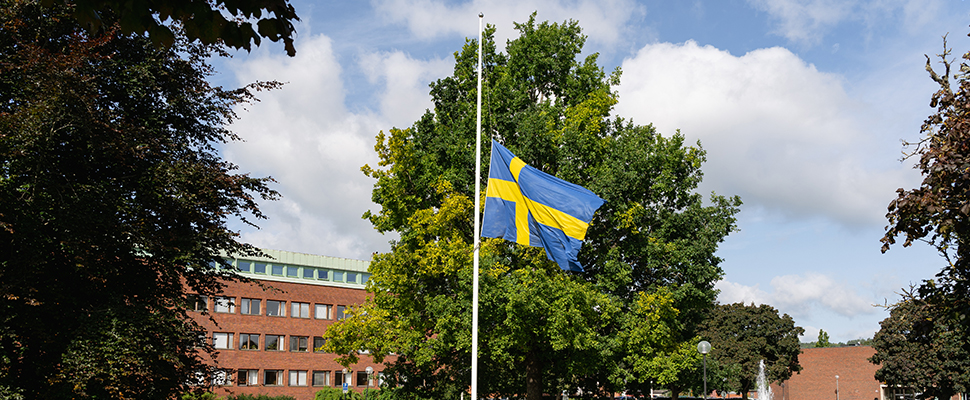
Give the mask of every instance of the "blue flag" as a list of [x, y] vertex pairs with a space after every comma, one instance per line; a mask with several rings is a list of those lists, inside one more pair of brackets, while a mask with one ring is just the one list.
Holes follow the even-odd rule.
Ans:
[[586, 188], [560, 179], [527, 165], [507, 149], [493, 140], [482, 230], [482, 236], [505, 239], [523, 245], [545, 248], [548, 259], [557, 262], [563, 270], [584, 271], [577, 257], [593, 214], [605, 201]]

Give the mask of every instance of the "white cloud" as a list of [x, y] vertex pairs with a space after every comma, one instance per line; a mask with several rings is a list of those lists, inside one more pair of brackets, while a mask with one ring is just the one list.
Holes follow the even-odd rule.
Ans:
[[746, 204], [791, 216], [824, 216], [850, 224], [881, 223], [887, 196], [902, 185], [904, 167], [894, 164], [888, 170], [869, 167], [870, 160], [895, 159], [897, 154], [872, 154], [873, 140], [889, 140], [897, 144], [897, 139], [875, 138], [863, 128], [870, 113], [866, 105], [847, 96], [839, 76], [821, 72], [784, 48], [759, 49], [738, 57], [718, 49], [689, 41], [683, 44], [659, 43], [645, 46], [635, 56], [624, 61], [617, 115], [634, 118], [637, 123], [653, 123], [661, 133], [669, 136], [679, 128], [691, 142], [699, 138], [709, 155], [705, 168], [705, 190], [714, 190], [721, 194], [739, 194]]
[[383, 82], [385, 89], [377, 96], [380, 112], [350, 112], [344, 107], [345, 93], [341, 79], [341, 68], [334, 56], [331, 41], [325, 36], [314, 36], [298, 43], [298, 55], [292, 58], [280, 55], [252, 57], [234, 69], [239, 82], [274, 79], [288, 83], [281, 90], [259, 94], [262, 101], [240, 112], [241, 119], [232, 128], [247, 141], [228, 145], [224, 152], [227, 159], [261, 175], [271, 175], [278, 181], [283, 200], [262, 206], [270, 220], [261, 223], [262, 231], [244, 233], [243, 240], [265, 247], [368, 260], [373, 251], [387, 251], [389, 238], [379, 234], [361, 216], [366, 211], [380, 209], [369, 200], [374, 181], [361, 173], [360, 168], [365, 164], [376, 165], [377, 159], [373, 147], [377, 133], [390, 127], [390, 123], [408, 125], [419, 118], [424, 109], [432, 106], [425, 87], [420, 84], [449, 66], [440, 60], [427, 62], [414, 61], [400, 53], [371, 54], [360, 57], [373, 82]]
[[498, 29], [496, 41], [504, 48], [505, 40], [515, 35], [511, 21], [524, 22], [533, 11], [538, 12], [537, 21], [561, 22], [570, 19], [578, 20], [591, 41], [601, 45], [612, 46], [622, 41], [630, 20], [643, 15], [646, 11], [644, 7], [631, 0], [611, 0], [601, 1], [585, 0], [565, 2], [550, 0], [519, 1], [513, 0], [477, 0], [454, 5], [434, 0], [373, 0], [374, 8], [390, 22], [405, 24], [413, 34], [419, 38], [428, 39], [454, 34], [470, 37], [478, 37], [478, 16], [480, 12], [485, 14], [484, 23], [494, 23]]
[[842, 22], [851, 21], [862, 21], [871, 28], [877, 25], [885, 25], [887, 18], [910, 32], [916, 32], [933, 21], [941, 8], [940, 2], [936, 0], [881, 0], [871, 1], [849, 0], [748, 0], [755, 9], [765, 12], [776, 22], [775, 33], [793, 42], [811, 46], [818, 44], [826, 34]]
[[878, 311], [873, 305], [877, 299], [867, 299], [856, 292], [857, 287], [850, 287], [826, 275], [810, 272], [800, 275], [787, 275], [774, 277], [770, 283], [772, 289], [770, 293], [760, 289], [758, 285], [748, 286], [722, 280], [714, 286], [721, 291], [718, 299], [722, 304], [739, 303], [768, 304], [797, 319], [805, 318], [809, 319], [822, 313], [832, 313], [847, 318], [868, 314], [872, 314]]

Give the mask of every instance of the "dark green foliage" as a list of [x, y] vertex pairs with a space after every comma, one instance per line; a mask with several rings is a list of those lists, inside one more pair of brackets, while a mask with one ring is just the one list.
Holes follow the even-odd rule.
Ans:
[[[40, 0], [45, 7], [72, 5], [71, 15], [92, 34], [97, 34], [99, 30], [111, 28], [111, 24], [105, 24], [105, 15], [114, 14], [118, 25], [124, 34], [146, 35], [154, 44], [172, 45], [178, 36], [184, 36], [192, 41], [199, 40], [202, 44], [211, 45], [220, 43], [233, 48], [251, 50], [251, 44], [259, 45], [263, 37], [276, 42], [282, 40], [288, 55], [295, 56], [293, 40], [295, 32], [293, 21], [300, 20], [289, 0], [217, 0], [213, 1], [193, 0], [147, 0], [135, 1], [113, 0]], [[177, 21], [177, 26], [173, 26], [173, 21]]]
[[280, 395], [276, 396], [271, 396], [262, 394], [256, 395], [245, 394], [235, 395], [236, 396], [231, 395], [226, 398], [226, 400], [295, 400], [295, 398], [291, 396]]
[[0, 154], [0, 386], [22, 391], [26, 398], [169, 398], [188, 390], [189, 377], [208, 376], [211, 371], [202, 359], [212, 347], [199, 341], [204, 332], [184, 311], [191, 305], [185, 291], [211, 296], [222, 290], [222, 279], [237, 279], [232, 271], [218, 268], [222, 253], [258, 254], [252, 246], [240, 244], [226, 226], [228, 218], [262, 217], [256, 199], [273, 199], [277, 194], [266, 186], [270, 180], [232, 172], [237, 168], [219, 157], [215, 146], [238, 138], [223, 127], [235, 117], [230, 107], [253, 99], [251, 91], [275, 86], [263, 83], [230, 92], [206, 83], [212, 69], [203, 61], [216, 49], [178, 40], [171, 47], [160, 49], [141, 36], [123, 35], [107, 20], [102, 34], [91, 35], [77, 25], [64, 7], [44, 8], [32, 2], [4, 1], [0, 3]]
[[833, 346], [829, 340], [829, 335], [825, 331], [820, 329], [817, 340], [814, 346], [819, 348], [824, 347], [829, 347]]
[[735, 365], [740, 367], [735, 388], [746, 399], [748, 391], [755, 387], [760, 361], [764, 360], [767, 378], [772, 382], [781, 382], [790, 378], [793, 373], [802, 370], [797, 358], [801, 352], [798, 337], [805, 329], [795, 326], [791, 317], [786, 314], [780, 316], [777, 310], [768, 305], [753, 306], [737, 303], [725, 305], [717, 305], [701, 325], [700, 336], [711, 342], [712, 348], [709, 358], [715, 360], [721, 365], [728, 367]]
[[947, 399], [955, 394], [970, 391], [970, 353], [964, 340], [966, 334], [962, 326], [940, 315], [940, 310], [909, 292], [903, 300], [890, 308], [890, 316], [880, 323], [880, 329], [871, 341], [877, 353], [870, 358], [870, 362], [880, 365], [874, 377], [886, 384], [912, 388], [921, 394], [920, 398], [929, 399], [936, 398]]

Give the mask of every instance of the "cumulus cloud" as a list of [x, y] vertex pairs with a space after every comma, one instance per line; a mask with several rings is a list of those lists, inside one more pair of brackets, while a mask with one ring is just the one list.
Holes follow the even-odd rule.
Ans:
[[241, 119], [233, 127], [247, 142], [229, 144], [224, 151], [226, 159], [262, 175], [272, 175], [279, 183], [276, 188], [283, 195], [283, 200], [262, 205], [270, 220], [261, 223], [263, 230], [244, 233], [243, 239], [258, 246], [334, 256], [368, 259], [373, 251], [387, 251], [389, 237], [378, 234], [361, 216], [366, 211], [379, 209], [370, 199], [374, 181], [359, 172], [363, 164], [375, 165], [377, 160], [374, 148], [376, 134], [394, 124], [408, 125], [419, 117], [425, 108], [432, 107], [424, 84], [449, 66], [441, 61], [415, 61], [398, 52], [362, 55], [361, 64], [374, 82], [382, 83], [385, 89], [375, 95], [380, 111], [351, 112], [344, 107], [345, 93], [341, 79], [342, 68], [335, 58], [329, 37], [317, 35], [298, 43], [298, 55], [293, 58], [277, 55], [255, 57], [235, 66], [236, 77], [241, 83], [273, 79], [288, 83], [282, 89], [260, 95], [262, 101], [240, 112]]
[[[898, 154], [871, 154], [873, 138], [864, 125], [869, 112], [866, 105], [848, 96], [838, 75], [821, 72], [785, 48], [759, 49], [737, 57], [725, 51], [688, 41], [682, 44], [660, 43], [645, 46], [634, 56], [622, 62], [623, 78], [618, 90], [621, 99], [615, 112], [622, 117], [633, 117], [637, 123], [652, 123], [666, 136], [680, 129], [689, 140], [700, 139], [708, 154], [708, 162], [705, 166], [705, 189], [731, 195], [738, 193], [747, 204], [792, 216], [823, 216], [851, 224], [881, 223], [886, 195], [901, 186], [904, 167], [894, 165], [889, 169], [872, 168], [867, 161], [873, 159], [896, 159]], [[897, 143], [896, 139], [874, 138]]]
[[721, 291], [718, 299], [722, 304], [739, 303], [768, 304], [796, 318], [809, 318], [821, 312], [833, 313], [843, 317], [852, 317], [874, 313], [878, 311], [873, 305], [876, 299], [866, 299], [855, 291], [856, 289], [823, 274], [809, 272], [801, 275], [785, 275], [772, 278], [770, 282], [771, 292], [763, 291], [758, 285], [748, 286], [723, 280], [714, 286]]
[[432, 0], [373, 0], [374, 7], [386, 19], [391, 22], [405, 24], [415, 36], [426, 39], [453, 34], [469, 37], [478, 37], [477, 17], [480, 11], [486, 13], [485, 22], [495, 24], [498, 29], [496, 40], [502, 46], [514, 33], [511, 21], [524, 22], [532, 12], [537, 11], [539, 21], [561, 22], [570, 19], [579, 20], [585, 34], [594, 42], [600, 45], [612, 46], [621, 41], [629, 28], [627, 22], [646, 13], [645, 7], [630, 0], [611, 0], [601, 1], [585, 0], [566, 2], [547, 0], [519, 1], [513, 0], [478, 0], [456, 4]]

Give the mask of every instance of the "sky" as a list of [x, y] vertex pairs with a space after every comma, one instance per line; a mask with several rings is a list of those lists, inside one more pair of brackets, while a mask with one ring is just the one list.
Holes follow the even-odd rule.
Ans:
[[484, 0], [457, 2], [430, 0], [375, 0], [368, 2], [293, 2], [301, 21], [297, 24], [296, 57], [286, 57], [281, 44], [266, 41], [251, 53], [237, 52], [231, 60], [216, 60], [216, 83], [234, 88], [260, 79], [285, 82], [283, 89], [259, 93], [260, 102], [242, 107], [232, 129], [246, 140], [223, 147], [223, 156], [255, 176], [272, 176], [283, 199], [261, 205], [269, 219], [259, 222], [260, 230], [238, 226], [242, 240], [260, 247], [355, 259], [370, 259], [373, 252], [386, 252], [394, 236], [377, 233], [361, 214], [379, 208], [369, 200], [374, 181], [360, 173], [364, 164], [376, 166], [375, 137], [381, 130], [410, 127], [431, 105], [428, 83], [452, 74], [454, 52], [478, 33], [478, 14], [497, 28], [496, 39], [501, 47], [517, 34], [512, 23], [526, 21], [534, 10], [539, 21], [577, 20], [588, 38], [583, 55], [599, 53], [599, 64], [608, 72], [619, 66], [623, 71], [614, 114], [644, 125], [653, 124], [666, 137], [679, 131], [692, 143], [699, 141], [708, 154], [700, 194], [740, 195], [744, 203], [738, 216], [738, 229], [718, 247], [725, 275], [717, 284], [720, 303], [770, 304], [806, 330], [802, 341], [814, 341], [822, 328], [836, 342], [872, 337], [902, 289], [931, 278], [943, 265], [933, 249], [921, 243], [880, 253], [886, 209], [897, 188], [915, 188], [922, 177], [903, 156], [902, 141], [918, 141], [922, 121], [930, 114], [929, 99], [936, 88], [925, 70], [927, 54], [938, 69], [944, 34], [957, 57], [970, 49], [970, 4], [961, 0], [815, 0], [627, 1]]

